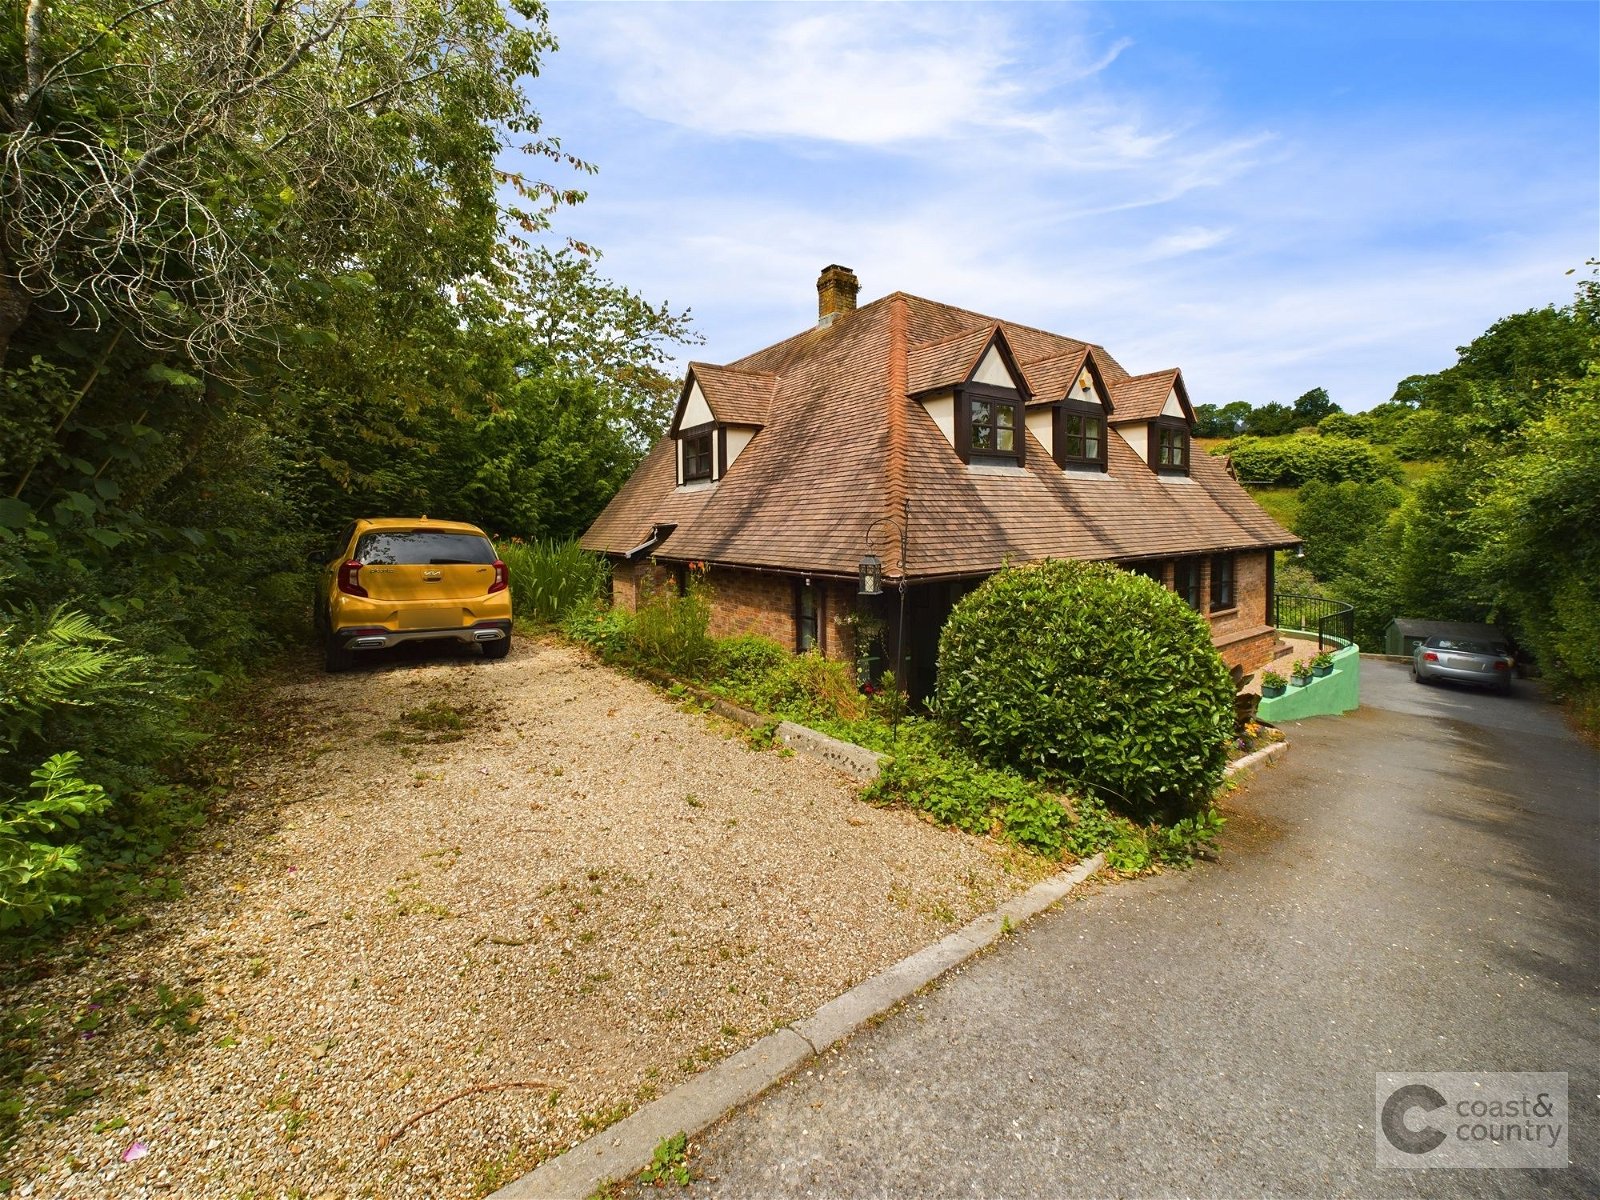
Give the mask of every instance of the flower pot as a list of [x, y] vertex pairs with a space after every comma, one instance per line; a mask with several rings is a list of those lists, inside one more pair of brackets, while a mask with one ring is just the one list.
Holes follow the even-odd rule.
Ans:
[[1311, 680], [1309, 676], [1298, 675], [1292, 677], [1291, 682], [1293, 686], [1300, 687], [1307, 686]]
[[1320, 678], [1326, 677], [1332, 674], [1334, 669], [1331, 665], [1327, 666], [1319, 666], [1313, 668], [1313, 677]]
[[1282, 696], [1286, 688], [1282, 685], [1267, 685], [1263, 684], [1261, 691], [1262, 698], [1276, 698]]

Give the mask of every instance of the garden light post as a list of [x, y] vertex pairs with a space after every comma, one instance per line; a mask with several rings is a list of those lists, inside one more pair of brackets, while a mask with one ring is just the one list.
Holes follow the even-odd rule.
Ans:
[[[906, 690], [903, 675], [904, 644], [905, 636], [906, 576], [909, 528], [909, 496], [904, 500], [902, 514], [881, 516], [869, 523], [863, 537], [868, 549], [860, 561], [858, 594], [864, 596], [878, 596], [882, 594], [883, 561], [871, 551], [871, 540], [874, 530], [881, 524], [887, 523], [898, 527], [899, 539], [899, 558], [897, 566], [899, 599], [899, 618], [896, 633], [896, 649], [895, 684], [897, 689]], [[900, 704], [895, 704], [892, 727], [897, 729]]]

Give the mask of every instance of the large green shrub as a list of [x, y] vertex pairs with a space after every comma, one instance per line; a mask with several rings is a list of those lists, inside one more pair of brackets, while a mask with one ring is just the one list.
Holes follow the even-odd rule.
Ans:
[[1403, 478], [1403, 473], [1391, 456], [1362, 441], [1344, 437], [1297, 434], [1289, 436], [1266, 438], [1247, 436], [1232, 439], [1213, 449], [1213, 454], [1226, 454], [1231, 458], [1235, 474], [1242, 481], [1296, 486], [1314, 479], [1332, 483], [1347, 480], [1360, 482]]
[[1104, 798], [1139, 819], [1178, 819], [1203, 810], [1221, 781], [1233, 719], [1234, 686], [1210, 639], [1208, 623], [1176, 596], [1149, 580], [1104, 564], [1051, 560], [1002, 570], [956, 605], [940, 639], [937, 710], [988, 763]]

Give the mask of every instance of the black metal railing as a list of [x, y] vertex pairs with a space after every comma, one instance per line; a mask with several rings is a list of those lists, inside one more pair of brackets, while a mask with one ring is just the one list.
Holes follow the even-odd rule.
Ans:
[[1318, 597], [1279, 592], [1274, 597], [1274, 624], [1278, 629], [1317, 634], [1319, 651], [1354, 643], [1353, 607], [1345, 602]]

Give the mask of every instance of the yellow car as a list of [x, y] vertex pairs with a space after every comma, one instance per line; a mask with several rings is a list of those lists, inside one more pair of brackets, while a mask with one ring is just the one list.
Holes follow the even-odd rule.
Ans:
[[389, 648], [405, 642], [446, 639], [482, 645], [485, 659], [502, 659], [510, 652], [512, 627], [512, 601], [507, 569], [488, 537], [476, 525], [424, 518], [374, 518], [355, 521], [341, 534], [329, 557], [318, 552], [311, 557], [323, 565], [315, 606], [316, 624], [325, 644], [327, 671], [348, 670], [358, 652]]

